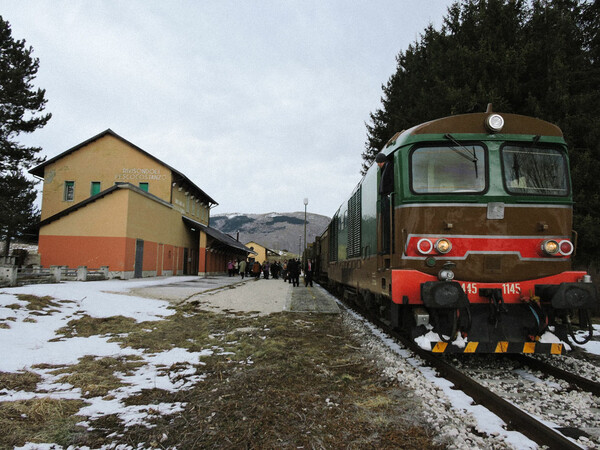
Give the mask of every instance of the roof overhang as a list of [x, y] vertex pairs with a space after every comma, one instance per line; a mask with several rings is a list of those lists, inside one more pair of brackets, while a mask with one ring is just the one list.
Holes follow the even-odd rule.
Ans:
[[182, 219], [187, 225], [203, 232], [213, 239], [217, 241], [219, 245], [227, 247], [237, 253], [243, 253], [246, 254], [254, 252], [232, 237], [218, 230], [209, 227], [201, 223], [184, 216], [182, 216]]

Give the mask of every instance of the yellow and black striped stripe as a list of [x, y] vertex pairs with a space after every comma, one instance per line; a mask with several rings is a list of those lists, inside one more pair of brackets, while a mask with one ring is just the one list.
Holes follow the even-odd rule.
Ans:
[[534, 353], [541, 354], [554, 354], [559, 355], [563, 353], [563, 344], [531, 342], [510, 342], [506, 341], [490, 342], [468, 342], [464, 348], [458, 347], [445, 342], [431, 342], [431, 351], [434, 353], [517, 353], [530, 354]]

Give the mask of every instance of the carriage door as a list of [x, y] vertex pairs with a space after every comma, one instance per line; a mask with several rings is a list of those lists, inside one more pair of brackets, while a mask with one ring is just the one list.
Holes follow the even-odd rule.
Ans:
[[379, 169], [378, 184], [378, 234], [378, 254], [383, 256], [387, 266], [390, 257], [393, 252], [394, 246], [394, 175], [394, 169], [393, 160], [389, 160], [384, 167]]
[[135, 258], [134, 269], [134, 278], [142, 278], [143, 274], [143, 257], [144, 241], [141, 239], [137, 239], [136, 242]]

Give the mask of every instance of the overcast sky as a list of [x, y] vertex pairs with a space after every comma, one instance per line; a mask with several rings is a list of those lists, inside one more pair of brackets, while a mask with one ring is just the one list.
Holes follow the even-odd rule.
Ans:
[[52, 157], [109, 128], [184, 174], [219, 203], [212, 214], [238, 212], [255, 213], [304, 211], [303, 198], [309, 198], [308, 211], [331, 216], [359, 182], [369, 114], [380, 107], [381, 87], [396, 70], [396, 55], [418, 39], [429, 23], [439, 30], [451, 0], [405, 0], [191, 1], [108, 0], [82, 1], [3, 0], [0, 15], [11, 24], [13, 39], [25, 39], [41, 63], [35, 85], [46, 89], [47, 111], [54, 115], [46, 127], [20, 139], [23, 144], [42, 146], [44, 156]]

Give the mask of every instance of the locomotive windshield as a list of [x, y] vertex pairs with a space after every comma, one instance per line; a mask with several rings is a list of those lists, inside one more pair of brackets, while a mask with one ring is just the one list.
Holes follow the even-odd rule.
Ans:
[[425, 194], [430, 193], [465, 193], [482, 192], [486, 189], [485, 150], [481, 145], [445, 145], [443, 146], [417, 148], [412, 152], [411, 161], [412, 189], [415, 193]]
[[565, 154], [557, 149], [553, 148], [526, 147], [515, 145], [508, 145], [502, 148], [502, 157], [504, 180], [507, 191], [514, 194], [563, 196], [568, 195], [568, 172]]

